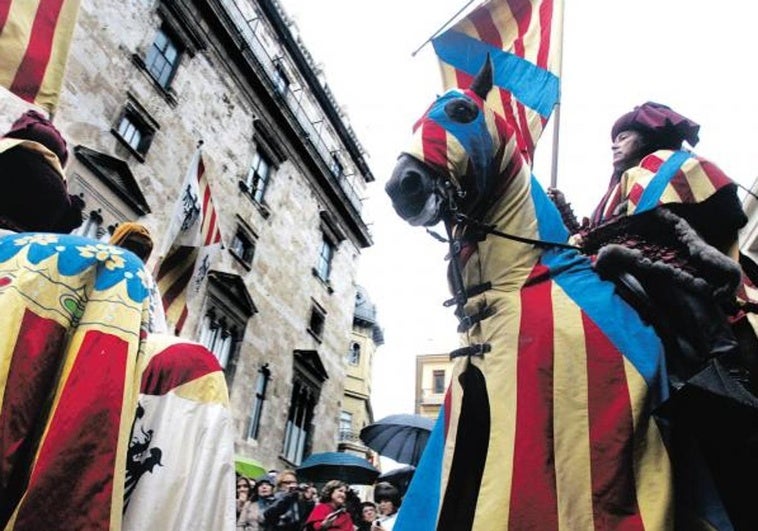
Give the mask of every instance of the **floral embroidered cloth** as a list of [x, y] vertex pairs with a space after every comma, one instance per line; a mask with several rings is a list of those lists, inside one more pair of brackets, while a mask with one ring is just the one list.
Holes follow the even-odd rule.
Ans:
[[[154, 529], [179, 528], [177, 513], [183, 511], [211, 529], [233, 528], [233, 464], [227, 391], [218, 362], [204, 347], [177, 338], [148, 334], [150, 275], [136, 256], [122, 249], [78, 236], [22, 233], [0, 236], [0, 367], [0, 529], [118, 529], [129, 528], [129, 519]], [[162, 526], [146, 509], [151, 475], [171, 484], [172, 490], [154, 493], [161, 511]], [[191, 448], [183, 454], [164, 442], [167, 422], [186, 416], [172, 428], [171, 436]], [[216, 497], [197, 504], [197, 491], [209, 480], [216, 484]], [[131, 500], [124, 518], [125, 495]], [[203, 457], [188, 464], [183, 460]], [[148, 515], [140, 521], [135, 515]]]

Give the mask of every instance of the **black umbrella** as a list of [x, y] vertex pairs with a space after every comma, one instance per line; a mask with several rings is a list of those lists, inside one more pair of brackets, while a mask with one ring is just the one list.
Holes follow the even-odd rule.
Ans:
[[397, 414], [385, 417], [363, 428], [360, 433], [360, 439], [369, 447], [376, 451], [381, 455], [393, 459], [398, 462], [416, 466], [420, 458], [434, 424], [433, 420], [419, 415], [403, 414]]
[[416, 467], [412, 465], [406, 465], [383, 473], [377, 478], [377, 482], [387, 481], [397, 487], [400, 492], [400, 496], [403, 497], [409, 485], [415, 471]]
[[323, 452], [312, 454], [307, 457], [297, 469], [297, 474], [300, 478], [309, 480], [318, 483], [322, 483], [334, 479], [343, 481], [349, 484], [356, 484], [369, 485], [373, 484], [379, 474], [379, 470], [369, 463], [366, 459], [342, 452]]

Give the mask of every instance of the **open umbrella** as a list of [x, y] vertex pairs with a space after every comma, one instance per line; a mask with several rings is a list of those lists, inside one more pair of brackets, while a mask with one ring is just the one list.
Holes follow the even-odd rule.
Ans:
[[257, 461], [249, 457], [237, 455], [235, 457], [235, 471], [239, 474], [248, 478], [256, 478], [266, 473], [265, 468]]
[[385, 481], [390, 483], [397, 487], [400, 492], [401, 498], [405, 494], [415, 471], [415, 466], [411, 465], [404, 465], [406, 466], [399, 467], [383, 473], [377, 478], [377, 482]]
[[383, 418], [363, 428], [360, 433], [360, 439], [368, 446], [383, 456], [391, 458], [398, 462], [416, 466], [418, 463], [434, 424], [434, 420], [419, 415], [403, 414], [395, 414]]
[[324, 452], [310, 454], [297, 469], [298, 477], [319, 483], [335, 479], [343, 481], [349, 484], [357, 484], [368, 485], [373, 484], [379, 474], [379, 470], [369, 463], [366, 459], [342, 452]]

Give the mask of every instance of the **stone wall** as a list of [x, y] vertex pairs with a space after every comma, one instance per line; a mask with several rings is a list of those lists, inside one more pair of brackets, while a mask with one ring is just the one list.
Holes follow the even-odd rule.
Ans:
[[[160, 3], [146, 0], [90, 0], [82, 3], [67, 70], [61, 102], [53, 120], [69, 142], [69, 148], [79, 144], [126, 161], [151, 209], [151, 213], [138, 220], [148, 226], [159, 245], [198, 140], [204, 140], [203, 155], [225, 245], [231, 242], [239, 216], [257, 235], [255, 256], [249, 271], [226, 250], [212, 268], [241, 276], [258, 311], [248, 321], [230, 391], [239, 452], [260, 460], [267, 468], [283, 468], [288, 465], [280, 459], [292, 384], [293, 350], [317, 350], [327, 374], [316, 410], [312, 451], [335, 451], [345, 374], [345, 355], [349, 346], [356, 287], [355, 279], [360, 247], [348, 238], [340, 243], [333, 259], [329, 287], [313, 274], [322, 240], [319, 211], [333, 209], [307, 172], [303, 148], [285, 143], [280, 146], [285, 159], [274, 173], [264, 198], [270, 214], [266, 217], [237, 183], [245, 178], [255, 150], [254, 119], [270, 114], [250, 88], [244, 86], [240, 72], [230, 64], [205, 22], [201, 22], [208, 48], [183, 57], [170, 88], [175, 101], [169, 101], [144, 71], [134, 64], [133, 55], [144, 57], [162, 21], [156, 10]], [[137, 101], [159, 126], [143, 162], [112, 133], [128, 101]], [[257, 370], [268, 362], [271, 376], [258, 440], [244, 440], [252, 404]], [[0, 129], [4, 130], [27, 106], [6, 93], [0, 93]], [[311, 308], [314, 301], [327, 312], [321, 343], [307, 332]], [[202, 295], [190, 305], [191, 313], [182, 335], [197, 339]], [[68, 170], [77, 165], [73, 155]], [[273, 130], [273, 138], [283, 138]]]

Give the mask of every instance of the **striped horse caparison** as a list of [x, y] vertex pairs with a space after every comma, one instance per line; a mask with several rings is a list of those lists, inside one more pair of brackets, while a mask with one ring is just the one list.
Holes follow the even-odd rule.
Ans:
[[663, 345], [653, 329], [595, 273], [588, 258], [571, 248], [528, 244], [481, 232], [481, 226], [535, 240], [564, 243], [569, 235], [559, 215], [520, 154], [511, 127], [484, 102], [493, 82], [488, 62], [467, 90], [452, 89], [437, 99], [415, 126], [412, 143], [400, 157], [386, 188], [397, 214], [414, 226], [432, 226], [444, 220], [450, 237], [460, 243], [456, 268], [451, 259], [451, 285], [459, 284], [462, 354], [455, 359], [454, 373], [439, 418], [400, 511], [395, 530], [604, 529], [669, 529], [674, 527], [674, 495], [672, 465], [666, 444], [666, 432], [651, 413], [669, 397]]

